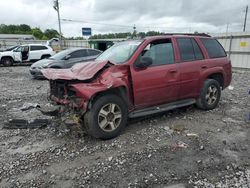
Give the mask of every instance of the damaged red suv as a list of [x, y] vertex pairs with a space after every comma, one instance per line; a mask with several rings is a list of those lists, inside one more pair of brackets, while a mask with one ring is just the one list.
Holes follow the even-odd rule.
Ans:
[[74, 109], [74, 113], [81, 117], [81, 121], [89, 134], [97, 138], [105, 139], [109, 139], [117, 136], [126, 125], [128, 118], [143, 116], [193, 104], [202, 109], [207, 110], [213, 109], [217, 106], [221, 96], [221, 90], [230, 85], [232, 75], [231, 70], [231, 62], [227, 57], [223, 48], [216, 39], [206, 35], [173, 35], [149, 37], [141, 40], [130, 40], [118, 43], [114, 45], [99, 56], [95, 61], [78, 64], [69, 69], [58, 70], [54, 69], [47, 69], [42, 71], [44, 75], [50, 82], [50, 99], [58, 104], [65, 106], [68, 109]]

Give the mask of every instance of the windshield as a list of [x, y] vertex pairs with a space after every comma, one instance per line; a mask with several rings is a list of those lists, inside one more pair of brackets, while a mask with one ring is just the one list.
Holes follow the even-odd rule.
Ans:
[[19, 46], [12, 46], [8, 48], [4, 51], [11, 51], [17, 48]]
[[109, 61], [113, 63], [120, 64], [126, 62], [133, 54], [139, 45], [141, 44], [142, 40], [137, 40], [135, 41], [131, 41], [121, 42], [117, 43], [102, 53], [96, 60], [97, 61]]
[[61, 60], [66, 56], [68, 55], [70, 51], [68, 50], [64, 50], [60, 52], [59, 52], [48, 59], [58, 60]]

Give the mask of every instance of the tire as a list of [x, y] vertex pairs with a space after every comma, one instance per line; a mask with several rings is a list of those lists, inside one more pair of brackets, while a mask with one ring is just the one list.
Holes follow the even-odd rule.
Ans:
[[201, 91], [201, 93], [199, 97], [196, 102], [196, 106], [201, 109], [206, 110], [211, 110], [217, 107], [218, 104], [221, 96], [221, 89], [220, 85], [217, 80], [212, 79], [209, 79], [205, 80], [203, 87]]
[[2, 59], [2, 64], [5, 66], [12, 66], [14, 62], [12, 58], [8, 57], [6, 57]]
[[104, 139], [104, 140], [113, 138], [119, 135], [119, 134], [126, 125], [127, 124], [128, 112], [127, 106], [125, 102], [121, 98], [116, 95], [111, 94], [107, 94], [96, 99], [90, 110], [85, 114], [84, 119], [84, 125], [88, 134], [96, 138]]

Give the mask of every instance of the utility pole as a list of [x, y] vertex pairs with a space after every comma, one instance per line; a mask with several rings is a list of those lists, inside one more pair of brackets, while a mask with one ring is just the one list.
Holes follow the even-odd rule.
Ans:
[[246, 29], [246, 25], [248, 13], [248, 6], [247, 4], [245, 12], [245, 16], [244, 23], [243, 31], [244, 33]]
[[136, 27], [134, 23], [133, 30], [133, 37], [136, 37]]
[[59, 4], [58, 0], [54, 0], [54, 3], [53, 8], [57, 11], [58, 17], [59, 30], [60, 40], [60, 47], [62, 50], [62, 39], [61, 24], [60, 13], [59, 8]]

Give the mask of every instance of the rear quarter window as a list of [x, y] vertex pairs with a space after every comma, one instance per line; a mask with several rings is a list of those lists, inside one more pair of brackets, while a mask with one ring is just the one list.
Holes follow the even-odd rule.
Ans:
[[45, 50], [49, 49], [45, 46], [30, 46], [30, 50], [32, 51]]
[[216, 39], [208, 38], [202, 38], [199, 40], [201, 40], [207, 51], [210, 58], [213, 58], [226, 57], [226, 53], [224, 49], [221, 45]]

